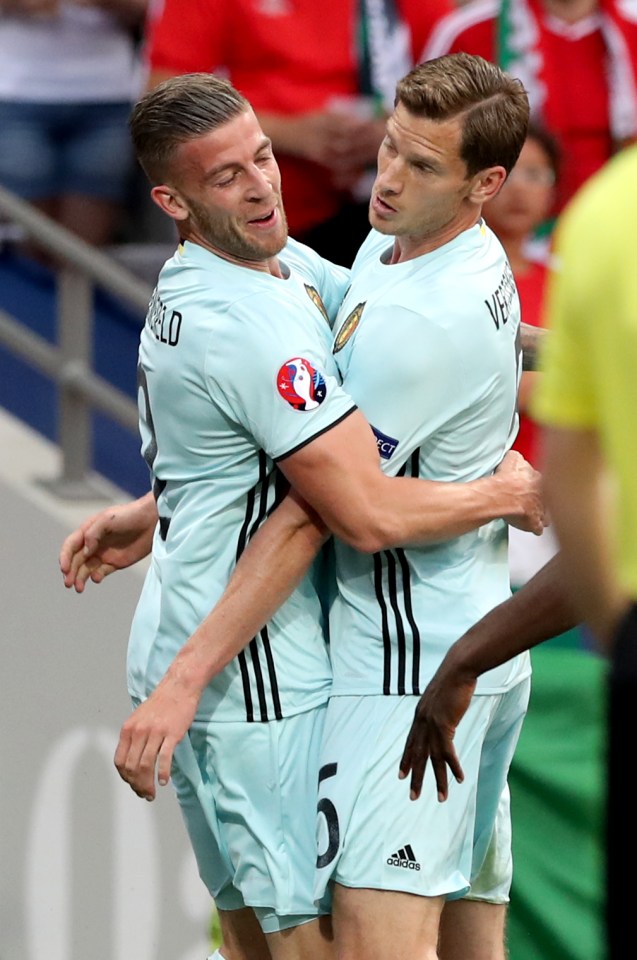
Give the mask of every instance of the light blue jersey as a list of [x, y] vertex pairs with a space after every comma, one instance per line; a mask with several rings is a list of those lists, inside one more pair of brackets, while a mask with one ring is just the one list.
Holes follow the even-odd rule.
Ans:
[[[516, 396], [521, 367], [519, 300], [508, 261], [498, 240], [482, 222], [433, 252], [393, 266], [380, 260], [394, 241], [372, 230], [352, 267], [352, 282], [335, 324], [334, 352], [345, 388], [373, 426], [384, 472], [443, 481], [469, 481], [492, 473], [510, 447], [517, 431]], [[451, 644], [487, 612], [509, 595], [506, 524], [499, 520], [449, 542], [417, 548], [387, 550], [366, 556], [339, 542], [335, 543], [338, 592], [329, 618], [334, 695], [421, 694]], [[529, 674], [528, 654], [481, 677], [479, 692], [503, 691]]]
[[[186, 241], [162, 269], [142, 333], [139, 356], [139, 402], [143, 453], [151, 471], [160, 519], [151, 566], [131, 631], [128, 658], [129, 691], [141, 700], [153, 690], [183, 644], [219, 599], [242, 550], [280, 498], [283, 486], [274, 462], [292, 453], [349, 414], [355, 406], [337, 383], [329, 318], [334, 317], [348, 282], [348, 271], [327, 263], [307, 248], [291, 239], [279, 259], [288, 276], [284, 279], [231, 264], [195, 244]], [[323, 636], [319, 600], [310, 578], [306, 578], [257, 638], [208, 686], [200, 701], [196, 720], [261, 721], [294, 715], [326, 701], [330, 687], [330, 667]]]

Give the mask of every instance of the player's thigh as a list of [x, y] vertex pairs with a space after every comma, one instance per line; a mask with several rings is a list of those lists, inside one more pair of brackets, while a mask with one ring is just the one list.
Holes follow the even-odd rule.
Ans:
[[440, 960], [506, 960], [505, 935], [506, 905], [461, 899], [447, 902], [443, 910], [440, 925], [440, 935], [438, 951]]
[[458, 742], [466, 776], [464, 784], [451, 783], [448, 801], [439, 804], [433, 777], [426, 778], [421, 796], [416, 802], [409, 799], [409, 783], [397, 777], [405, 737], [413, 717], [416, 697], [367, 697], [335, 697], [330, 701], [319, 776], [317, 881], [314, 893], [319, 896], [332, 880], [348, 887], [398, 891], [425, 897], [435, 897], [450, 894], [461, 896], [469, 890], [473, 850], [475, 804], [480, 756], [490, 713], [477, 697], [470, 707], [465, 734]]
[[267, 943], [273, 960], [335, 960], [334, 945], [331, 916], [322, 916], [311, 920], [299, 923], [284, 930], [266, 934]]
[[295, 927], [330, 912], [327, 903], [314, 903], [313, 879], [316, 857], [315, 821], [319, 756], [325, 713], [325, 705], [298, 715], [267, 723], [211, 723], [191, 729], [191, 737], [206, 767], [214, 772], [214, 801], [223, 848], [229, 852], [234, 874], [234, 884], [242, 893], [245, 903], [254, 908], [263, 929], [268, 934]]
[[441, 897], [422, 897], [395, 891], [349, 888], [336, 883], [333, 892], [333, 924], [335, 936], [335, 960], [436, 960], [439, 923], [445, 900]]
[[268, 947], [267, 942], [254, 913], [251, 907], [229, 911], [218, 909], [218, 914], [222, 939], [222, 948], [224, 960], [272, 960], [272, 956]]

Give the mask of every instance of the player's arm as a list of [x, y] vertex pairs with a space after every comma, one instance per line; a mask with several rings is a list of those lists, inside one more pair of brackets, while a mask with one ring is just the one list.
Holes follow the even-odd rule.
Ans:
[[453, 742], [456, 729], [470, 703], [479, 676], [524, 651], [573, 627], [577, 621], [562, 572], [563, 558], [558, 554], [510, 598], [493, 609], [465, 633], [450, 649], [418, 702], [400, 765], [399, 776], [405, 779], [411, 772], [410, 797], [415, 800], [420, 794], [427, 763], [431, 763], [436, 781], [439, 801], [444, 801], [448, 794], [448, 768], [459, 783], [465, 778]]
[[327, 529], [313, 510], [292, 490], [251, 540], [241, 556], [224, 593], [212, 611], [180, 650], [162, 680], [149, 697], [131, 715], [122, 727], [115, 757], [115, 764], [121, 776], [139, 796], [151, 800], [155, 797], [155, 770], [161, 786], [168, 782], [174, 750], [193, 722], [201, 695], [206, 686], [250, 641], [271, 617], [300, 581], [329, 534]]
[[580, 616], [587, 623], [602, 646], [608, 648], [615, 629], [628, 603], [614, 575], [616, 566], [611, 554], [609, 539], [611, 503], [611, 490], [598, 437], [594, 430], [545, 427], [546, 496], [555, 519], [555, 527], [560, 543], [570, 594]]
[[543, 338], [549, 335], [546, 329], [536, 327], [524, 322], [520, 323], [521, 344], [523, 353], [523, 370], [527, 371], [536, 370], [538, 361], [538, 355], [541, 348]]
[[[115, 757], [118, 772], [137, 794], [151, 800], [155, 795], [155, 770], [160, 784], [168, 783], [174, 749], [192, 723], [203, 689], [260, 630], [303, 577], [327, 535], [327, 524], [296, 492], [292, 491], [248, 544], [221, 599], [177, 655], [157, 688], [123, 725]], [[322, 507], [329, 525], [345, 536], [369, 550], [410, 539], [423, 540], [453, 536], [504, 513], [523, 514], [530, 500], [541, 514], [534, 473], [516, 453], [507, 455], [514, 467], [503, 467], [496, 476], [470, 484], [449, 484], [384, 477], [379, 468], [377, 447], [369, 426], [359, 414], [354, 414], [280, 463], [282, 470]], [[386, 527], [384, 515], [393, 509], [397, 517]], [[401, 503], [403, 487], [407, 492], [405, 508]]]
[[388, 477], [379, 468], [378, 450], [373, 432], [360, 412], [356, 411], [290, 456], [281, 459], [278, 465], [291, 484], [316, 511], [331, 531], [342, 540], [360, 551], [372, 553], [394, 546], [438, 541], [458, 536], [496, 518], [505, 518], [539, 534], [544, 526], [544, 513], [540, 491], [540, 475], [517, 454], [509, 455], [506, 467], [491, 476], [466, 483], [439, 482], [413, 478]]
[[98, 583], [115, 570], [120, 570], [132, 565], [147, 556], [151, 552], [153, 534], [157, 521], [156, 501], [151, 493], [128, 504], [110, 506], [89, 517], [64, 540], [59, 555], [59, 563], [65, 586], [74, 588], [79, 594], [83, 591], [88, 580]]

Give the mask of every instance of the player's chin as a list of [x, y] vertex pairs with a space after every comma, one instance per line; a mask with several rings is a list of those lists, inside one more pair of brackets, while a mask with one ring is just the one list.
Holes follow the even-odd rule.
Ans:
[[278, 256], [282, 251], [285, 245], [285, 242], [277, 242], [279, 243], [262, 244], [254, 251], [255, 255], [254, 260], [270, 260]]
[[254, 253], [254, 259], [263, 259], [278, 255], [286, 245], [288, 237], [287, 229], [279, 229], [267, 233], [263, 232], [259, 234], [249, 231], [245, 239], [247, 243]]

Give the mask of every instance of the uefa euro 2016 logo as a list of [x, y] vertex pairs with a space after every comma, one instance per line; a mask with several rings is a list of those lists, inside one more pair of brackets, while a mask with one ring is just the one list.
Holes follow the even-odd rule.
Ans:
[[277, 388], [279, 393], [288, 404], [298, 411], [308, 411], [316, 408], [324, 401], [326, 394], [326, 384], [323, 376], [304, 358], [297, 357], [289, 360], [280, 367], [277, 377]]

